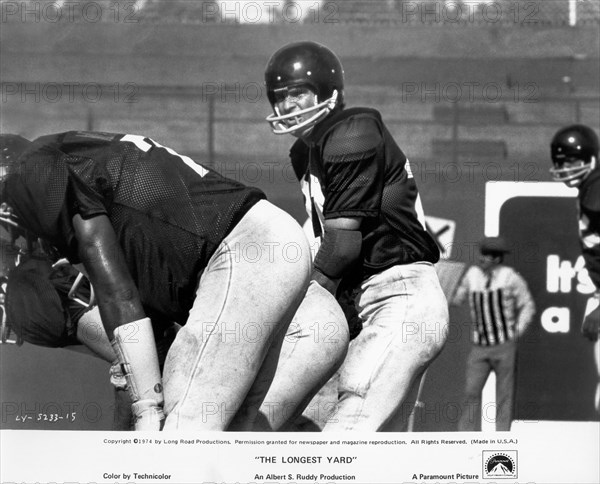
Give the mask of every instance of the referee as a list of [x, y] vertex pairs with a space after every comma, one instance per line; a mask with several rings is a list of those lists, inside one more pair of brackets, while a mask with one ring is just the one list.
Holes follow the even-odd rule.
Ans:
[[487, 237], [480, 242], [480, 263], [469, 268], [457, 289], [453, 302], [456, 305], [463, 303], [466, 298], [469, 300], [473, 325], [471, 349], [467, 361], [466, 376], [465, 403], [458, 426], [458, 431], [474, 431], [481, 430], [481, 410], [482, 390], [491, 370], [496, 373], [496, 431], [508, 431], [512, 421], [517, 340], [524, 332], [532, 320], [535, 312], [535, 305], [527, 284], [521, 275], [512, 268], [503, 264], [504, 255], [509, 252], [506, 242], [502, 237]]

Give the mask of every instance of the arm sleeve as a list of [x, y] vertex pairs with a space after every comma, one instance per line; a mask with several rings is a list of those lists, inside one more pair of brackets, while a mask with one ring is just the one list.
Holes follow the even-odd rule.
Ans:
[[457, 287], [453, 298], [451, 302], [452, 305], [460, 305], [464, 303], [468, 295], [469, 287], [470, 286], [469, 281], [470, 275], [473, 268], [471, 266], [464, 274], [459, 283]]
[[107, 185], [108, 187], [107, 178], [103, 174], [98, 172], [97, 168], [91, 163], [88, 170], [74, 169], [73, 164], [80, 162], [78, 160], [68, 164], [69, 168], [69, 182], [67, 190], [67, 200], [69, 211], [71, 217], [78, 213], [84, 219], [88, 219], [100, 215], [108, 215], [107, 207], [109, 199]]
[[535, 314], [536, 308], [533, 298], [526, 282], [521, 275], [514, 271], [511, 284], [513, 293], [515, 298], [517, 315], [516, 322], [516, 331], [521, 335], [527, 327], [532, 321]]
[[382, 134], [377, 121], [369, 116], [350, 118], [336, 126], [328, 136], [323, 147], [322, 156], [325, 175], [325, 195], [324, 214], [325, 218], [352, 217], [375, 217], [379, 215], [382, 200], [384, 167], [384, 146]]

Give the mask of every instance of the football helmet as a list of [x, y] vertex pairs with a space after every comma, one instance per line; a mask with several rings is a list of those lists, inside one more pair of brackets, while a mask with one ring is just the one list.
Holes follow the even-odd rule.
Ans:
[[598, 135], [589, 127], [584, 125], [572, 125], [559, 130], [554, 136], [551, 143], [551, 155], [553, 166], [550, 172], [554, 180], [563, 182], [569, 186], [576, 187], [597, 167], [597, 162], [599, 147]]
[[[66, 258], [61, 258], [51, 266], [53, 269], [66, 266], [72, 268], [77, 274], [73, 283], [67, 294], [68, 299], [72, 300], [85, 308], [90, 308], [95, 306], [96, 302], [94, 290], [86, 275], [83, 271], [83, 268], [72, 265], [70, 263]], [[82, 294], [82, 289], [84, 288], [86, 281], [89, 285], [89, 297], [84, 297]]]
[[0, 165], [6, 165], [15, 160], [27, 149], [31, 146], [32, 142], [19, 135], [9, 134], [0, 134]]
[[30, 141], [18, 135], [10, 134], [0, 134], [0, 181], [7, 175], [9, 166], [21, 156], [32, 144]]
[[[303, 41], [286, 45], [274, 53], [267, 64], [265, 72], [265, 81], [267, 96], [274, 112], [266, 118], [275, 134], [282, 134], [295, 133], [301, 130], [305, 131], [311, 128], [326, 116], [337, 105], [343, 105], [344, 72], [341, 63], [336, 54], [323, 45], [310, 41]], [[317, 99], [315, 106], [286, 114], [280, 113], [276, 105], [288, 96], [288, 89], [296, 86], [308, 86], [316, 93]]]
[[[46, 275], [42, 272], [37, 272], [26, 269], [15, 276], [21, 264], [17, 264], [16, 268], [7, 275], [0, 277], [0, 344], [15, 344], [20, 345], [25, 341], [34, 344], [53, 347], [62, 346], [68, 341], [62, 337], [69, 333], [70, 321], [77, 322], [83, 313], [96, 305], [94, 291], [86, 276], [64, 258], [51, 265], [52, 272]], [[37, 258], [37, 262], [42, 261], [46, 264], [50, 264], [49, 259]], [[46, 319], [33, 317], [30, 314], [43, 314]], [[65, 273], [59, 272], [62, 266], [67, 268]], [[24, 299], [30, 301], [31, 305], [23, 304]], [[26, 259], [25, 266], [34, 259]], [[7, 290], [10, 286], [13, 295]], [[10, 302], [13, 309], [7, 307]], [[70, 317], [63, 318], [68, 313]]]

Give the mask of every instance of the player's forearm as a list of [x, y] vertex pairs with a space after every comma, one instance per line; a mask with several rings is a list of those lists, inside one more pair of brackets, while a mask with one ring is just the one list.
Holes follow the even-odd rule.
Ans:
[[162, 410], [163, 401], [162, 386], [155, 341], [150, 320], [146, 318], [137, 289], [126, 265], [124, 256], [108, 217], [101, 215], [86, 221], [77, 215], [72, 219], [78, 243], [79, 254], [96, 294], [102, 321], [126, 379], [134, 413], [136, 417], [136, 430], [159, 430], [164, 416]]
[[121, 250], [117, 247], [112, 247], [96, 244], [92, 247], [88, 246], [83, 248], [89, 253], [94, 253], [98, 260], [88, 256], [82, 257], [96, 296], [103, 324], [110, 339], [112, 339], [114, 329], [123, 324], [143, 318], [145, 314], [137, 288], [127, 271], [115, 264], [109, 262], [110, 254]]
[[103, 324], [110, 340], [112, 339], [114, 329], [120, 325], [141, 319], [146, 316], [142, 306], [137, 288], [126, 266], [124, 257], [111, 224], [107, 217], [101, 216], [86, 220], [77, 215], [73, 221], [78, 243], [78, 253], [95, 292]]

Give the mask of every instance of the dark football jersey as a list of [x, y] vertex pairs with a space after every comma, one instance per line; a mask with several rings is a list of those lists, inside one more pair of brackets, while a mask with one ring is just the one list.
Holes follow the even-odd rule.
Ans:
[[439, 259], [439, 250], [434, 240], [426, 231], [418, 190], [407, 159], [385, 126], [379, 113], [375, 110], [364, 108], [353, 108], [338, 111], [316, 126], [310, 139], [315, 140], [308, 147], [301, 139], [295, 143], [290, 152], [290, 158], [301, 183], [316, 236], [321, 236], [324, 220], [342, 217], [362, 217], [361, 231], [363, 236], [362, 255], [362, 267], [365, 277], [395, 265], [425, 261], [436, 263]]
[[85, 219], [106, 214], [111, 221], [124, 254], [130, 272], [139, 290], [143, 305], [150, 317], [184, 323], [195, 296], [199, 276], [218, 246], [236, 224], [255, 203], [265, 197], [261, 191], [231, 180], [148, 138], [134, 135], [74, 131], [37, 138], [35, 149], [22, 156], [5, 181], [5, 198], [25, 227], [51, 244], [72, 263], [79, 262], [71, 218], [78, 213]]
[[580, 186], [578, 195], [579, 205], [579, 221], [580, 241], [582, 252], [590, 278], [598, 290], [600, 290], [600, 169], [596, 169]]

